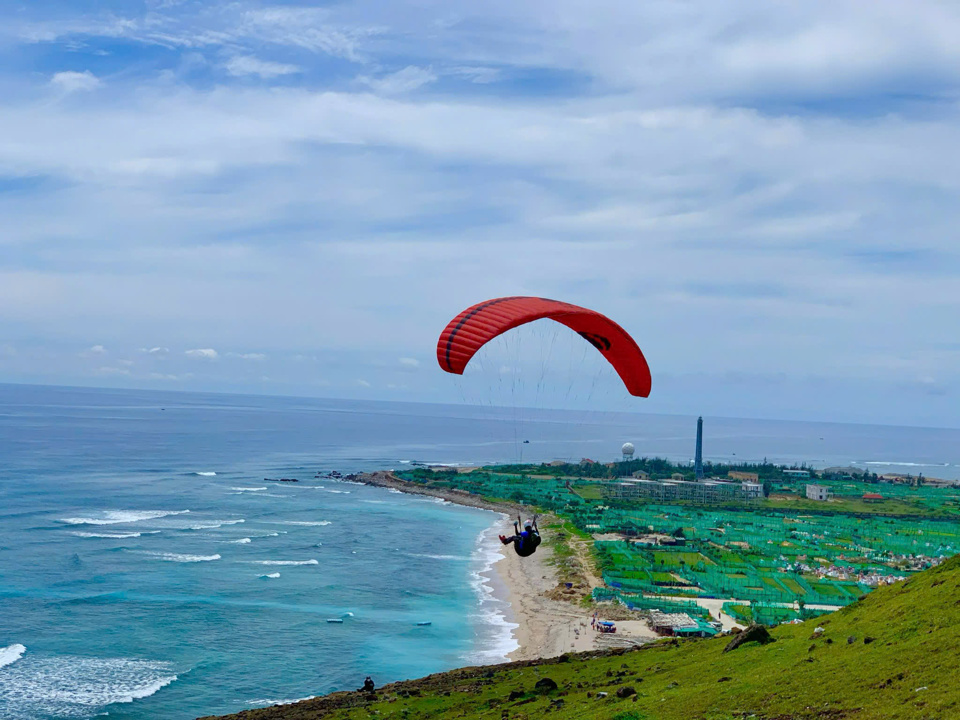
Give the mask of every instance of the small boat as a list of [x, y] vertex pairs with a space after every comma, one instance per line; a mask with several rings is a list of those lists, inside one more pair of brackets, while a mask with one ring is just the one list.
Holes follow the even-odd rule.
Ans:
[[281, 482], [298, 482], [298, 479], [294, 478], [264, 478], [264, 481]]
[[326, 622], [328, 623], [341, 624], [344, 622], [343, 619], [337, 618], [333, 618], [335, 619], [327, 619]]
[[525, 444], [529, 444], [530, 442], [530, 441], [526, 439], [522, 442]]
[[422, 621], [415, 624], [418, 626], [428, 626], [432, 625], [432, 621]]

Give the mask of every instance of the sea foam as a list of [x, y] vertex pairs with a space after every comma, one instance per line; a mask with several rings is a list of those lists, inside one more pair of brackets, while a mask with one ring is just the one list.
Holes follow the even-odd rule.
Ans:
[[311, 560], [299, 561], [275, 560], [251, 561], [246, 561], [255, 564], [270, 566], [289, 566], [312, 565], [317, 565], [320, 563], [315, 559], [309, 559]]
[[289, 525], [294, 526], [324, 526], [332, 524], [330, 521], [281, 521], [273, 524]]
[[6, 647], [0, 648], [0, 668], [10, 665], [20, 659], [26, 650], [25, 646], [18, 644], [14, 644]]
[[80, 525], [84, 524], [95, 525], [130, 524], [147, 520], [159, 519], [164, 517], [189, 513], [189, 510], [175, 511], [139, 511], [117, 510], [102, 510], [102, 517], [81, 517], [63, 518], [58, 521], [72, 525]]
[[169, 663], [118, 658], [58, 657], [37, 657], [31, 655], [0, 671], [0, 706], [3, 710], [3, 717], [12, 720], [30, 720], [41, 717], [74, 718], [87, 718], [99, 714], [103, 707], [116, 703], [127, 703], [150, 696], [176, 680], [177, 676]]
[[208, 524], [202, 524], [190, 526], [188, 529], [193, 530], [197, 530], [216, 529], [225, 526], [239, 524], [245, 522], [245, 519], [236, 519], [232, 520], [227, 520], [213, 521]]
[[215, 561], [221, 559], [221, 555], [217, 554], [209, 555], [196, 555], [166, 552], [144, 552], [145, 555], [169, 562], [189, 563]]
[[493, 526], [478, 534], [476, 548], [472, 557], [473, 567], [470, 583], [478, 601], [475, 611], [470, 615], [479, 625], [478, 641], [473, 650], [463, 655], [461, 659], [472, 664], [493, 664], [507, 660], [509, 653], [517, 649], [519, 645], [512, 632], [519, 626], [507, 620], [506, 613], [509, 608], [509, 603], [495, 595], [491, 582], [495, 564], [503, 559], [499, 546], [493, 542], [498, 530], [497, 526]]
[[275, 573], [263, 574], [262, 574], [258, 576], [259, 578], [270, 579], [275, 579], [280, 577], [280, 573], [278, 572], [273, 572]]
[[312, 699], [313, 699], [317, 696], [309, 696], [304, 698], [292, 699], [273, 700], [271, 699], [256, 699], [247, 701], [247, 704], [256, 707], [268, 707], [276, 705], [284, 705], [297, 703]]
[[160, 531], [152, 531], [121, 533], [104, 533], [77, 531], [69, 533], [75, 537], [94, 538], [121, 539], [137, 538], [143, 535], [158, 534]]

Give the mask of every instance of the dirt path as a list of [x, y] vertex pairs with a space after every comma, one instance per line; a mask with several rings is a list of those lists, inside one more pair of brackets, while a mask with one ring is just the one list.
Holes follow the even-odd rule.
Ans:
[[593, 544], [593, 540], [588, 540], [577, 538], [571, 538], [569, 544], [575, 555], [584, 575], [584, 582], [591, 590], [596, 587], [603, 587], [604, 583], [601, 577], [597, 574], [592, 553]]

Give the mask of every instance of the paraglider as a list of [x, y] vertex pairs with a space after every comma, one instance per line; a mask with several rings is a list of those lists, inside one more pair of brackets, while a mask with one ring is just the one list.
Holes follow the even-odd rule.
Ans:
[[[629, 394], [638, 397], [648, 397], [651, 390], [651, 374], [644, 355], [635, 341], [620, 325], [599, 312], [568, 303], [539, 297], [510, 296], [488, 300], [465, 309], [449, 322], [441, 334], [437, 344], [437, 360], [442, 370], [455, 375], [463, 375], [468, 365], [486, 344], [507, 332], [538, 320], [549, 319], [572, 330], [594, 347], [616, 372]], [[503, 545], [513, 545], [518, 556], [527, 557], [533, 554], [542, 541], [535, 516], [520, 527], [521, 517], [517, 518], [512, 536], [498, 536]], [[517, 372], [512, 386], [516, 387], [519, 376]], [[530, 440], [523, 440], [521, 444], [528, 444]]]
[[437, 346], [437, 358], [441, 368], [446, 372], [461, 375], [472, 358], [487, 342], [506, 332], [522, 325], [542, 319], [550, 319], [569, 327], [597, 349], [616, 371], [631, 395], [648, 398], [651, 388], [651, 377], [649, 367], [638, 345], [626, 331], [611, 319], [595, 311], [567, 303], [544, 298], [519, 296], [498, 298], [479, 303], [463, 311], [450, 321], [440, 336]]
[[509, 538], [500, 534], [499, 539], [504, 545], [513, 544], [517, 555], [523, 557], [527, 557], [533, 554], [541, 543], [541, 539], [535, 516], [524, 523], [524, 528], [521, 533], [518, 526], [521, 519], [518, 515], [517, 521], [514, 525], [515, 534]]

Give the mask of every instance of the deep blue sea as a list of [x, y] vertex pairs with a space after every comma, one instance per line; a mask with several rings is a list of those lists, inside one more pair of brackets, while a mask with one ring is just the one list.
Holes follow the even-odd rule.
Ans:
[[[412, 462], [471, 463], [617, 457], [621, 443], [630, 440], [642, 455], [688, 459], [693, 451], [695, 417], [616, 415], [392, 403], [0, 385], [0, 717], [11, 720], [46, 718], [184, 718], [235, 711], [359, 686], [368, 674], [380, 684], [462, 665], [498, 661], [513, 648], [508, 608], [491, 593], [497, 514], [315, 476], [319, 473], [405, 467]], [[862, 466], [954, 478], [960, 476], [960, 431], [705, 418], [705, 457], [720, 460], [732, 459]], [[264, 477], [297, 477], [297, 483], [264, 482]]]

